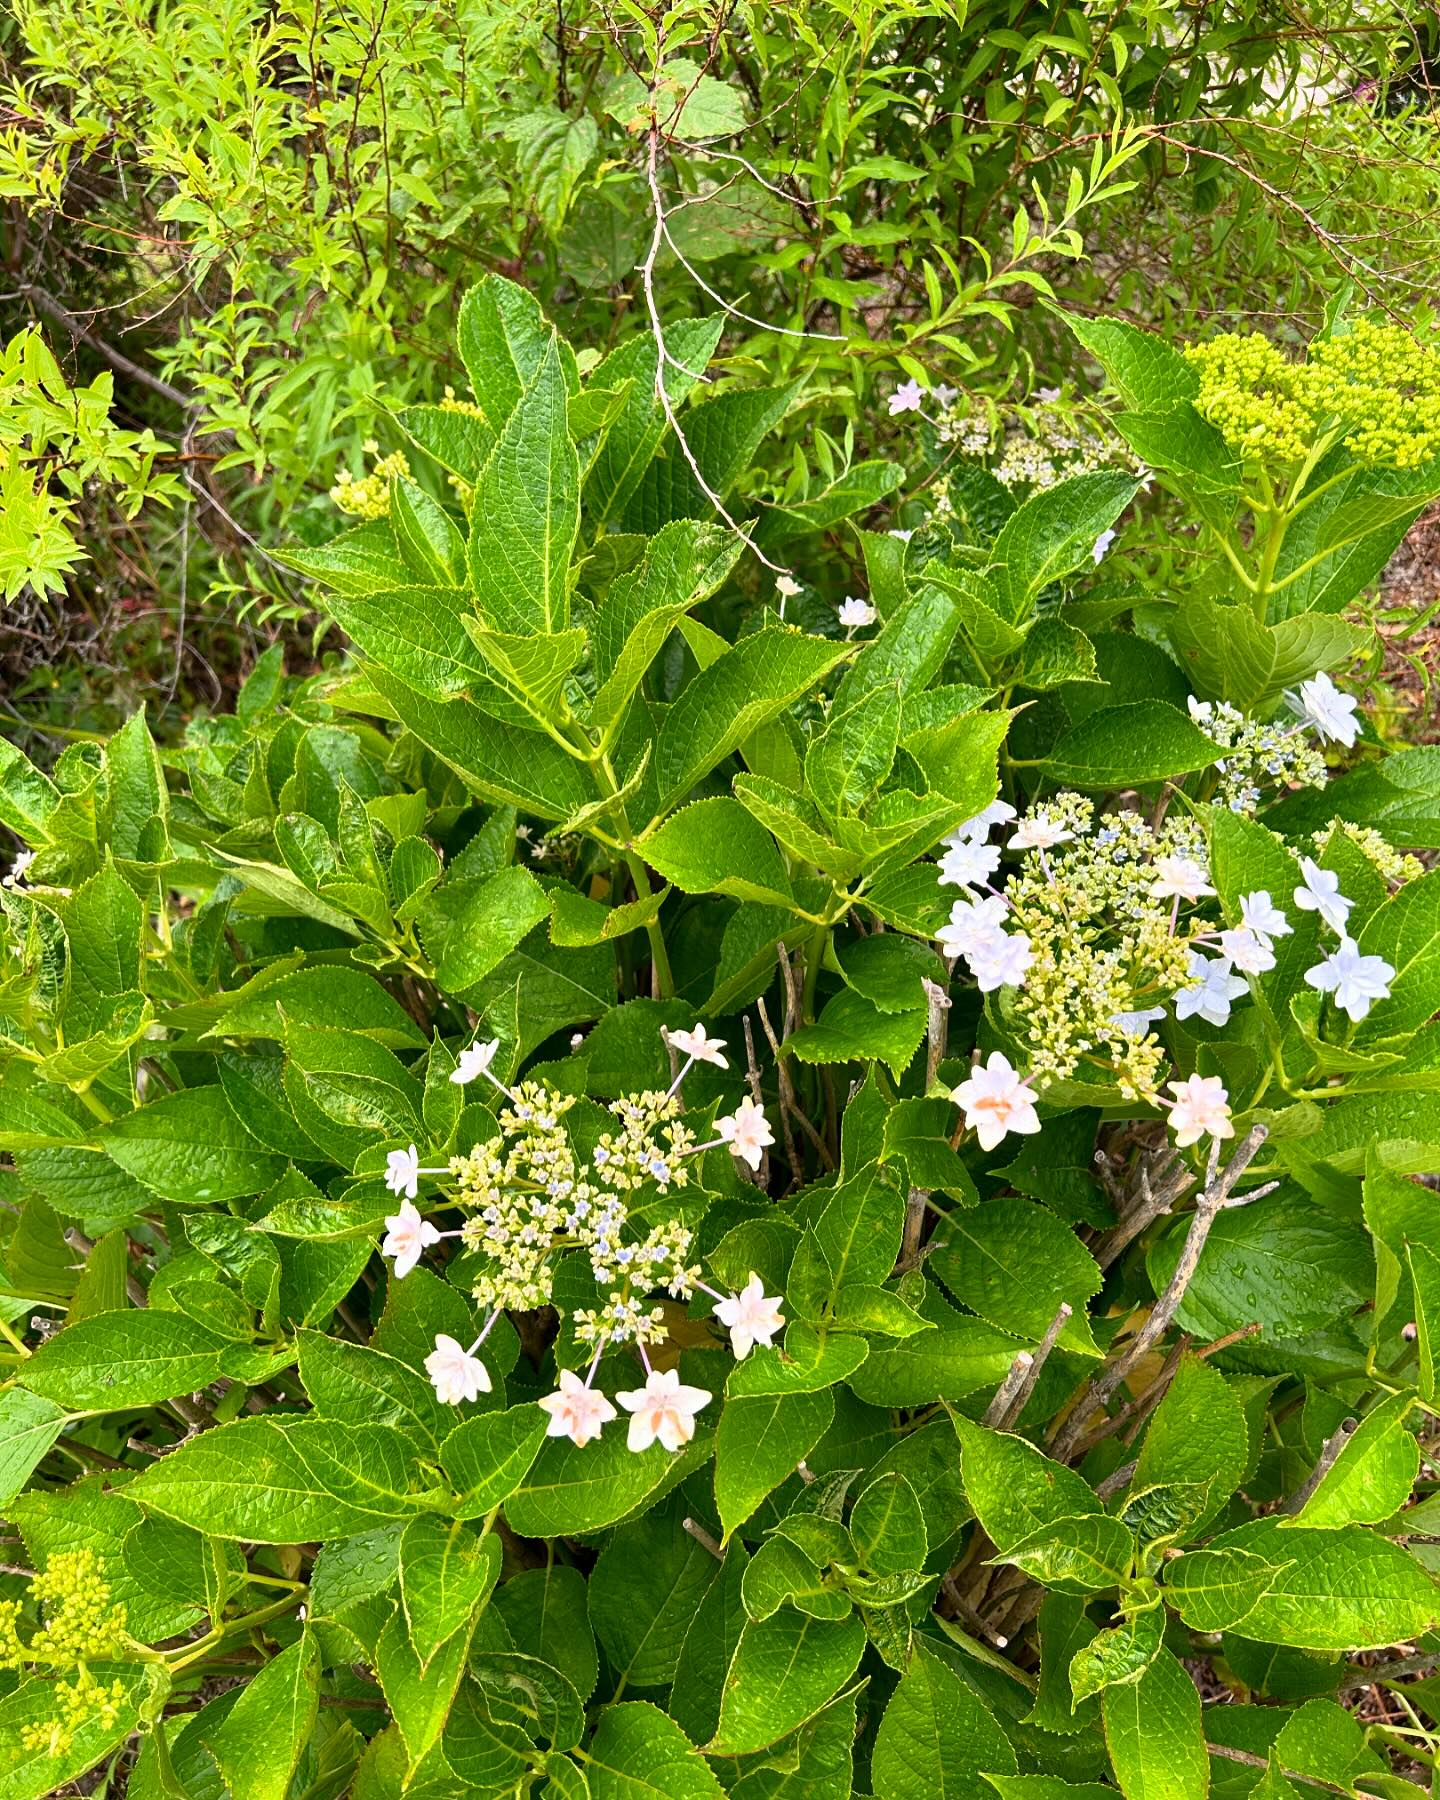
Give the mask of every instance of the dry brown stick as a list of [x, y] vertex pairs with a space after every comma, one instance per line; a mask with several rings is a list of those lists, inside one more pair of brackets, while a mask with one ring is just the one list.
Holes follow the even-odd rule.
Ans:
[[[741, 1016], [746, 1055], [746, 1078], [753, 1104], [758, 1108], [763, 1108], [763, 1094], [761, 1076], [756, 1057], [752, 1025], [747, 1014]], [[760, 1164], [752, 1179], [759, 1189], [768, 1190], [769, 1182], [769, 1151], [762, 1148]]]
[[[1269, 1759], [1231, 1746], [1207, 1742], [1206, 1747], [1207, 1754], [1265, 1771], [1270, 1767]], [[1353, 1790], [1312, 1775], [1302, 1774], [1290, 1769], [1280, 1769], [1281, 1774], [1302, 1784], [1321, 1789], [1325, 1792], [1344, 1796], [1351, 1794]]]
[[1142, 1151], [1136, 1182], [1137, 1197], [1112, 1228], [1093, 1245], [1091, 1252], [1102, 1270], [1107, 1269], [1149, 1225], [1169, 1211], [1194, 1182], [1190, 1171], [1175, 1161], [1173, 1151], [1168, 1151], [1152, 1161], [1146, 1161], [1150, 1153]]
[[1293, 1516], [1299, 1513], [1314, 1494], [1357, 1428], [1358, 1420], [1354, 1417], [1346, 1417], [1325, 1442], [1314, 1468], [1303, 1484], [1281, 1509], [1285, 1514]]
[[1131, 1400], [1115, 1414], [1105, 1418], [1081, 1441], [1073, 1455], [1084, 1456], [1099, 1443], [1121, 1431], [1133, 1423], [1138, 1426], [1159, 1402], [1173, 1379], [1181, 1357], [1190, 1344], [1188, 1335], [1183, 1334], [1170, 1353], [1158, 1376], [1142, 1393]]
[[948, 1032], [948, 1013], [952, 1002], [943, 986], [923, 977], [922, 984], [927, 999], [927, 1041], [926, 1092], [936, 1083], [939, 1066], [946, 1053]]
[[1357, 1691], [1381, 1682], [1391, 1681], [1403, 1675], [1428, 1673], [1440, 1663], [1440, 1653], [1422, 1653], [1357, 1670], [1353, 1676], [1340, 1684], [1338, 1692], [1343, 1693]]
[[770, 1023], [763, 996], [757, 1002], [757, 1010], [762, 1026], [775, 1058], [782, 1136], [793, 1180], [797, 1184], [803, 1180], [803, 1168], [791, 1123], [791, 1089], [779, 1042]]
[[1021, 1350], [1016, 1355], [982, 1418], [982, 1424], [989, 1429], [1000, 1429], [1010, 1413], [1012, 1402], [1021, 1389], [1035, 1359], [1030, 1351]]
[[686, 1516], [682, 1521], [682, 1528], [718, 1560], [723, 1560], [724, 1554], [719, 1544], [709, 1532], [692, 1517]]
[[1093, 1379], [1053, 1438], [1049, 1453], [1057, 1460], [1066, 1461], [1084, 1435], [1092, 1413], [1106, 1403], [1167, 1330], [1196, 1271], [1213, 1223], [1234, 1187], [1268, 1136], [1268, 1127], [1263, 1123], [1255, 1125], [1242, 1141], [1223, 1170], [1218, 1170], [1218, 1139], [1212, 1149], [1204, 1187], [1198, 1199], [1176, 1269], [1145, 1322], [1123, 1354]]
[[1000, 1422], [1001, 1429], [1007, 1429], [1021, 1417], [1049, 1357], [1074, 1310], [1068, 1302], [1062, 1302], [1031, 1357], [1024, 1376]]
[[929, 1191], [912, 1187], [909, 1192], [902, 1236], [901, 1252], [896, 1267], [901, 1274], [916, 1266], [920, 1259], [921, 1238], [923, 1231], [926, 1211], [930, 1196]]

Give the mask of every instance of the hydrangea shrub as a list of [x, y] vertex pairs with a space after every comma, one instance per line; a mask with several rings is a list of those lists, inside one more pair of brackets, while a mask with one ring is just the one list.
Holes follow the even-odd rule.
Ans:
[[[128, 1796], [812, 1800], [1420, 1793], [1440, 1607], [1429, 1457], [1440, 1299], [1440, 1038], [1440, 763], [1432, 748], [1385, 752], [1344, 676], [1369, 639], [1360, 595], [1409, 520], [1440, 488], [1431, 354], [1343, 316], [1301, 362], [1240, 337], [1181, 351], [1113, 321], [1071, 321], [1118, 405], [1074, 469], [994, 445], [958, 399], [908, 380], [891, 411], [913, 417], [917, 500], [887, 512], [906, 472], [862, 460], [778, 505], [747, 483], [757, 446], [802, 394], [701, 384], [718, 319], [578, 357], [521, 290], [491, 278], [458, 311], [469, 394], [396, 412], [389, 449], [337, 487], [338, 534], [291, 550], [354, 650], [304, 679], [263, 658], [230, 716], [199, 719], [163, 754], [138, 715], [106, 745], [75, 744], [49, 773], [0, 753], [0, 818], [25, 846], [0, 888], [0, 1117], [4, 1219], [0, 1490], [11, 1548], [0, 1586], [0, 1798], [35, 1800], [96, 1769]], [[1193, 527], [1190, 585], [1156, 592], [1117, 574], [1156, 517]], [[1363, 1722], [1345, 1697], [1384, 1682], [1414, 1730]]]

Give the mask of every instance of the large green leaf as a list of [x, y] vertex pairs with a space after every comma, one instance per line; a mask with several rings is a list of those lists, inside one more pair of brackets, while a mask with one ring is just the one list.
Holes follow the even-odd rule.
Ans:
[[1205, 1800], [1211, 1786], [1199, 1695], [1189, 1675], [1173, 1653], [1163, 1649], [1134, 1682], [1106, 1687], [1101, 1700], [1106, 1740], [1115, 1774], [1126, 1800]]
[[166, 1093], [133, 1112], [121, 1116], [100, 1128], [98, 1136], [113, 1160], [165, 1200], [188, 1205], [224, 1202], [259, 1194], [283, 1173], [284, 1160], [264, 1152], [236, 1118], [218, 1085]]
[[1142, 701], [1093, 713], [1066, 732], [1044, 758], [1041, 767], [1047, 777], [1059, 784], [1089, 789], [1115, 788], [1160, 781], [1210, 766], [1223, 753], [1182, 711], [1162, 701]]
[[857, 1667], [867, 1639], [858, 1618], [821, 1622], [784, 1604], [770, 1618], [745, 1624], [725, 1678], [718, 1727], [707, 1749], [716, 1754], [730, 1755], [767, 1748], [819, 1712]]
[[941, 1655], [917, 1640], [909, 1664], [888, 1703], [875, 1740], [872, 1769], [877, 1800], [975, 1800], [985, 1773], [1014, 1774], [1016, 1767], [1015, 1753], [1006, 1735], [977, 1694], [955, 1674]]

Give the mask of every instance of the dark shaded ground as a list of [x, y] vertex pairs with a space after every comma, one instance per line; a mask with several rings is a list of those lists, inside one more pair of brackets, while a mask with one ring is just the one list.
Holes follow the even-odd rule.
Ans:
[[1440, 673], [1440, 616], [1426, 620], [1430, 611], [1440, 612], [1440, 507], [1425, 514], [1412, 529], [1384, 573], [1378, 619], [1386, 650], [1380, 678], [1393, 696], [1396, 711], [1392, 721], [1396, 736], [1413, 743], [1440, 742], [1440, 698], [1435, 685]]

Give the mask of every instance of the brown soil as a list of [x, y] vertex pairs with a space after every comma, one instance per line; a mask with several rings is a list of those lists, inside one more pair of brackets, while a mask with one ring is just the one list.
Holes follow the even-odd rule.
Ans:
[[1395, 736], [1413, 743], [1440, 742], [1440, 693], [1436, 693], [1440, 670], [1440, 617], [1425, 619], [1431, 609], [1440, 610], [1440, 507], [1421, 515], [1386, 568], [1381, 583], [1381, 605], [1377, 617], [1385, 648], [1380, 684], [1390, 692], [1394, 713], [1390, 722]]

